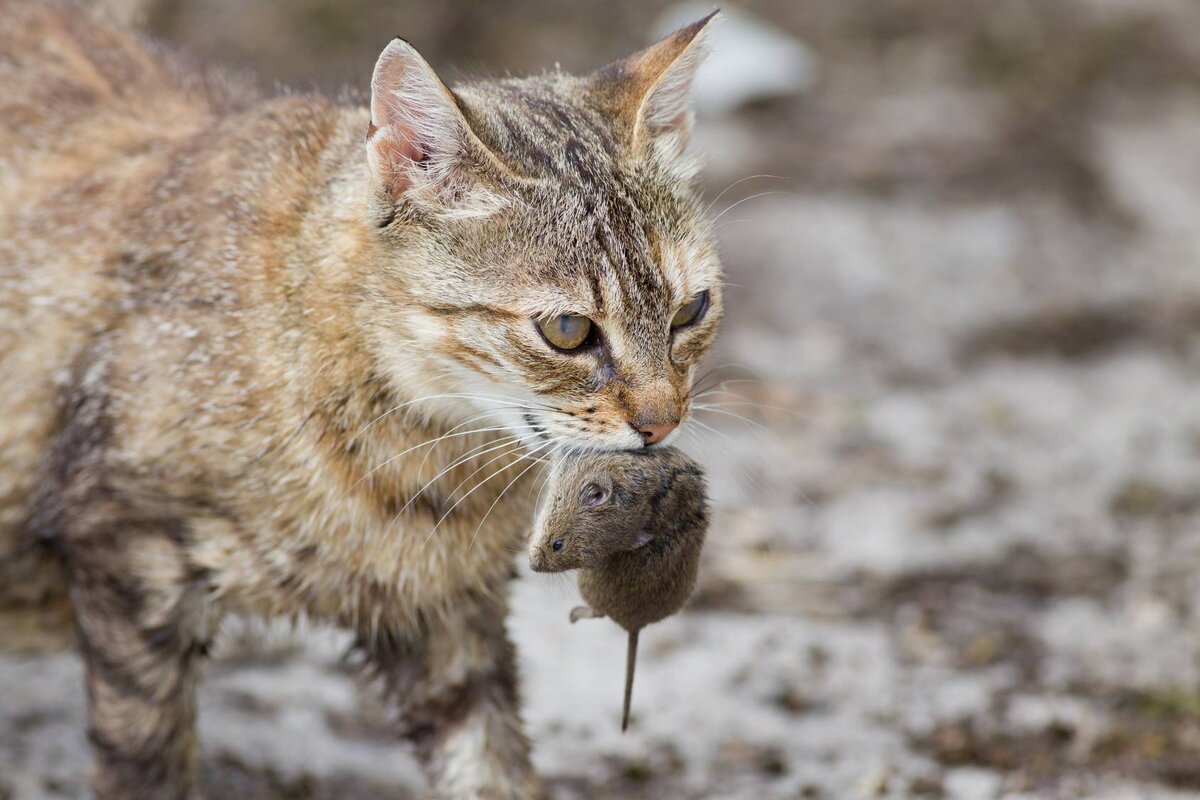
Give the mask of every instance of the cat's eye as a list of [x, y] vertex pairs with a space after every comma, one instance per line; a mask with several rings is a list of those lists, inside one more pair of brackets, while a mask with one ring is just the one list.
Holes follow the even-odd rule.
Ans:
[[575, 350], [585, 345], [591, 340], [594, 326], [589, 318], [579, 315], [564, 314], [538, 320], [536, 324], [543, 337], [552, 346], [560, 350], [569, 351]]
[[552, 549], [557, 552], [563, 548], [564, 544], [564, 540], [560, 538], [553, 541], [552, 544]]
[[709, 301], [709, 292], [706, 290], [699, 293], [687, 303], [678, 309], [671, 321], [671, 327], [675, 329], [694, 324], [700, 320], [707, 309]]
[[581, 493], [581, 500], [584, 505], [590, 507], [597, 507], [602, 505], [607, 502], [610, 496], [610, 490], [605, 486], [595, 483], [589, 483], [582, 488]]

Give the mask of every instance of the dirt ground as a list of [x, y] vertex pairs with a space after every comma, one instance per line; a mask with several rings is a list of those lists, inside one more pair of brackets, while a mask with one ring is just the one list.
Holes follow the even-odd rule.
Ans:
[[[700, 120], [696, 142], [711, 160], [706, 180], [718, 221], [730, 286], [728, 323], [708, 382], [731, 381], [683, 442], [710, 469], [717, 511], [695, 605], [643, 634], [633, 729], [618, 732], [624, 634], [609, 623], [569, 626], [570, 585], [525, 573], [515, 586], [513, 622], [536, 761], [556, 798], [891, 798], [1120, 800], [1200, 797], [1200, 191], [1200, 7], [1188, 0], [755, 0], [744, 5], [806, 42], [821, 62], [817, 85], [793, 100], [754, 103], [731, 115]], [[160, 36], [272, 80], [327, 87], [362, 80], [382, 44], [376, 30], [405, 33], [435, 61], [473, 72], [585, 66], [634, 47], [661, 4], [516, 2], [502, 15], [497, 4], [232, 0], [128, 2]], [[207, 791], [212, 798], [372, 798], [424, 796], [420, 774], [341, 661], [340, 637], [328, 631], [271, 631], [250, 623], [226, 631], [200, 699]], [[0, 662], [0, 799], [82, 797], [87, 766], [78, 663], [64, 657]]]

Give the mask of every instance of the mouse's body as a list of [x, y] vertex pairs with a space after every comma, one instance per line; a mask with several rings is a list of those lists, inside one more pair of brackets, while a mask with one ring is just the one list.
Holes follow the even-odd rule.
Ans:
[[639, 629], [671, 615], [683, 607], [695, 586], [701, 552], [708, 525], [708, 509], [703, 474], [694, 461], [671, 447], [640, 451], [598, 453], [569, 457], [556, 466], [547, 497], [538, 513], [530, 555], [531, 567], [537, 571], [556, 572], [579, 568], [579, 588], [588, 607], [574, 609], [570, 620], [607, 615], [629, 632], [625, 702], [622, 729], [627, 728]]
[[600, 566], [581, 570], [578, 579], [580, 594], [595, 614], [609, 617], [626, 629], [632, 631], [661, 620], [681, 609], [692, 594], [696, 581], [703, 535], [702, 530], [699, 535], [658, 535], [636, 549], [616, 553]]

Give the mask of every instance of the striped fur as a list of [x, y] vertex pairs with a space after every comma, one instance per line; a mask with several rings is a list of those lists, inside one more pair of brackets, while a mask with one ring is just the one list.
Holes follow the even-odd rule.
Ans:
[[[680, 153], [663, 144], [686, 136], [687, 119], [644, 121], [646, 94], [685, 84], [702, 23], [586, 79], [557, 74], [445, 89], [408, 45], [391, 45], [370, 108], [342, 106], [315, 95], [258, 96], [219, 77], [195, 75], [105, 20], [69, 5], [0, 0], [0, 324], [0, 634], [0, 645], [26, 645], [34, 613], [43, 625], [73, 618], [87, 673], [97, 795], [104, 798], [185, 798], [194, 791], [193, 687], [211, 637], [225, 613], [314, 618], [351, 628], [443, 797], [525, 798], [538, 794], [519, 717], [513, 652], [503, 629], [513, 554], [523, 549], [534, 458], [558, 448], [623, 449], [641, 444], [629, 423], [647, 415], [686, 415], [692, 367], [711, 341], [720, 317], [720, 265]], [[540, 340], [531, 318], [564, 309], [590, 315], [605, 333], [603, 347], [573, 357], [553, 351]], [[682, 302], [703, 288], [713, 294], [704, 322], [671, 335], [667, 321]], [[413, 84], [444, 104], [420, 139], [409, 121]]]

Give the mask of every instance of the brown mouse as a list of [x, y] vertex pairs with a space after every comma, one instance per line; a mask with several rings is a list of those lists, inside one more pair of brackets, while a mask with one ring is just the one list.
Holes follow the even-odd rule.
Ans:
[[578, 586], [587, 605], [571, 611], [571, 621], [589, 617], [610, 617], [629, 632], [622, 731], [628, 726], [639, 629], [675, 613], [686, 603], [694, 588], [709, 515], [703, 473], [696, 463], [674, 448], [581, 454], [565, 458], [555, 467], [546, 498], [539, 510], [529, 554], [531, 568], [542, 573], [579, 569]]

